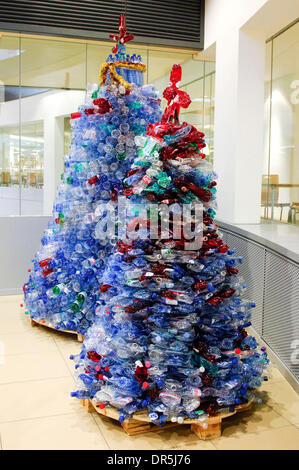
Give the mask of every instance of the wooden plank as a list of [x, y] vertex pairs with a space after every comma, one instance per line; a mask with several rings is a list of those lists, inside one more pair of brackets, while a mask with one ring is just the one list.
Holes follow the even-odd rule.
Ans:
[[82, 334], [78, 333], [77, 336], [78, 343], [79, 342], [81, 343], [84, 342], [84, 336]]
[[[203, 420], [195, 419], [187, 419], [181, 424], [191, 424], [190, 429], [196, 436], [203, 440], [213, 439], [221, 436], [221, 426], [222, 420], [239, 412], [250, 410], [252, 406], [253, 400], [248, 403], [241, 405], [235, 407], [234, 411], [225, 410], [215, 416], [207, 417]], [[134, 413], [130, 419], [126, 419], [121, 425], [127, 434], [131, 436], [148, 432], [162, 431], [174, 427], [180, 426], [180, 424], [167, 421], [163, 427], [153, 424], [149, 418], [146, 410]], [[117, 409], [109, 406], [102, 409], [98, 407], [92, 400], [82, 400], [88, 412], [96, 411], [99, 414], [110, 418], [119, 421], [119, 414]]]
[[207, 421], [200, 424], [194, 424], [196, 423], [191, 424], [191, 431], [195, 434], [201, 439], [204, 440], [213, 439], [221, 436], [221, 420], [220, 418], [218, 422], [208, 423], [209, 419], [207, 419]]
[[149, 432], [150, 430], [150, 424], [148, 423], [142, 423], [137, 421], [131, 420], [128, 421], [130, 422], [125, 422], [121, 423], [122, 428], [126, 431], [127, 434], [132, 435], [140, 434], [145, 432]]
[[34, 322], [34, 319], [30, 318], [30, 323], [32, 327], [34, 327], [38, 326], [38, 324], [35, 320]]
[[45, 327], [46, 328], [52, 329], [54, 330], [62, 333], [76, 335], [77, 337], [78, 342], [82, 342], [84, 341], [84, 337], [83, 335], [72, 330], [63, 330], [57, 329], [53, 326], [47, 324], [44, 320], [38, 321], [32, 318], [29, 318], [30, 322], [32, 327], [41, 326]]

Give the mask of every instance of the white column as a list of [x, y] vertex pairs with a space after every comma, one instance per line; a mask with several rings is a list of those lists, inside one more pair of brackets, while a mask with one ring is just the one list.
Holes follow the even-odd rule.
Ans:
[[218, 202], [217, 219], [231, 223], [259, 223], [260, 217], [261, 180], [263, 152], [264, 87], [265, 57], [265, 39], [260, 33], [244, 31], [234, 27], [229, 33], [217, 39], [216, 48], [215, 117], [215, 146], [214, 167], [219, 176], [218, 187]]

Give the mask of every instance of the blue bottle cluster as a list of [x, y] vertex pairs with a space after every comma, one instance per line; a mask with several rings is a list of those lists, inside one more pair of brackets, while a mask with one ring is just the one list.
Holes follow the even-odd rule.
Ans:
[[[130, 83], [134, 83], [138, 86], [142, 86], [144, 83], [144, 75], [142, 71], [131, 69], [124, 67], [116, 67], [117, 73], [123, 77], [126, 81]], [[113, 55], [111, 54], [107, 57], [107, 62], [112, 63], [119, 61], [124, 61], [128, 64], [141, 64], [142, 60], [141, 55], [134, 54], [130, 55], [125, 53], [121, 51], [119, 46], [119, 52]]]
[[[231, 410], [254, 399], [254, 392], [267, 377], [263, 375], [269, 362], [264, 348], [259, 347], [254, 337], [248, 335], [245, 329], [250, 325], [251, 310], [255, 305], [244, 297], [245, 283], [238, 273], [237, 264], [242, 261], [223, 241], [217, 226], [214, 222], [216, 203], [216, 177], [202, 150], [205, 145], [203, 135], [190, 125], [164, 121], [148, 127], [147, 137], [136, 139], [139, 146], [138, 153], [125, 180], [123, 192], [133, 208], [138, 206], [157, 203], [161, 206], [175, 204], [170, 210], [170, 233], [165, 239], [159, 230], [154, 238], [147, 220], [139, 218], [139, 237], [129, 236], [136, 232], [136, 214], [129, 212], [127, 223], [127, 239], [119, 241], [103, 273], [101, 293], [98, 298], [94, 324], [87, 332], [81, 353], [74, 357], [78, 387], [71, 395], [78, 398], [92, 398], [99, 408], [112, 406], [118, 409], [120, 423], [137, 411], [146, 410], [152, 422], [162, 426], [168, 420], [182, 424], [187, 417], [202, 421], [227, 407]], [[202, 225], [202, 242], [197, 249], [190, 249], [183, 234], [179, 240], [174, 236], [175, 222], [182, 226], [182, 217], [175, 219], [180, 204], [189, 205], [194, 211], [189, 213], [187, 222], [195, 227], [195, 232]], [[196, 203], [202, 208], [202, 219], [195, 214]]]
[[[85, 105], [79, 107], [78, 112], [72, 114], [71, 124], [72, 138], [70, 151], [65, 160], [65, 171], [59, 186], [51, 220], [43, 235], [40, 248], [33, 260], [33, 267], [30, 271], [29, 279], [24, 286], [26, 313], [36, 320], [60, 330], [71, 330], [84, 334], [92, 322], [103, 271], [107, 258], [114, 247], [116, 241], [99, 239], [96, 228], [101, 216], [97, 209], [101, 204], [116, 200], [122, 189], [123, 178], [137, 153], [134, 138], [145, 133], [147, 124], [155, 122], [160, 119], [160, 101], [153, 86], [133, 84], [129, 91], [116, 84], [108, 77], [105, 86], [94, 85], [87, 97]], [[131, 70], [125, 77], [130, 83], [134, 82]]]

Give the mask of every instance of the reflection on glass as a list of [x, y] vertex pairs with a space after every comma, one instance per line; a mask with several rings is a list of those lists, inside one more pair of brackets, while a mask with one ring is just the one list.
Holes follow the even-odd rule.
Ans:
[[191, 97], [192, 101], [189, 107], [185, 110], [182, 109], [181, 112], [182, 119], [186, 120], [189, 123], [193, 125], [203, 132], [204, 132], [203, 111], [204, 113], [203, 102], [203, 78], [195, 81], [182, 87]]
[[19, 91], [19, 68], [20, 56], [22, 52], [19, 47], [19, 38], [7, 36], [4, 33], [0, 39], [0, 216], [20, 214], [20, 171], [19, 148], [20, 131], [19, 126], [19, 109], [18, 105]]
[[267, 44], [266, 69], [266, 96], [265, 107], [267, 122], [265, 140], [265, 153], [262, 180], [262, 193], [261, 202], [263, 218], [273, 220], [292, 223], [299, 225], [299, 152], [298, 148], [299, 118], [299, 23], [297, 23]]
[[21, 189], [21, 215], [38, 215], [43, 213], [43, 197], [44, 175], [44, 128], [43, 121], [39, 121], [35, 122], [27, 122], [22, 124], [21, 131], [21, 148], [20, 159], [21, 177], [20, 181]]
[[4, 86], [19, 86], [19, 57], [23, 52], [19, 47], [19, 38], [2, 35], [0, 39], [0, 103], [5, 101], [4, 96]]
[[94, 44], [87, 44], [87, 83], [97, 83], [101, 64], [106, 61], [107, 58], [111, 52], [111, 46], [106, 45]]
[[18, 127], [2, 127], [0, 130], [0, 154], [1, 176], [1, 186], [7, 186], [19, 185], [19, 131]]
[[86, 83], [86, 75], [85, 71], [86, 63], [86, 47], [85, 43], [41, 39], [21, 38], [21, 63], [22, 71], [21, 80], [22, 86], [70, 89], [85, 89]]
[[21, 157], [22, 179], [22, 187], [29, 187], [27, 186], [42, 188], [43, 186], [43, 162], [44, 146], [43, 123], [42, 121], [34, 123], [28, 123], [22, 126], [21, 147]]
[[[213, 162], [214, 148], [214, 108], [215, 86], [215, 73], [209, 71], [213, 69], [210, 65], [210, 61], [205, 63], [192, 60], [194, 63], [193, 71], [197, 65], [203, 75], [181, 87], [184, 91], [187, 91], [193, 101], [186, 110], [181, 110], [182, 117], [193, 125], [200, 131], [204, 132], [205, 134], [206, 147], [204, 151], [207, 156], [208, 161]], [[205, 73], [208, 69], [209, 73]], [[187, 64], [191, 62], [188, 60]]]
[[[21, 215], [29, 214], [42, 214], [42, 208], [43, 168], [43, 148], [44, 144], [43, 135], [43, 122], [36, 122], [23, 125], [21, 140], [19, 133], [19, 126], [5, 126], [0, 129], [0, 171], [1, 177], [0, 181], [1, 187], [0, 211], [0, 215], [12, 215], [7, 211], [13, 211], [13, 215], [19, 215], [20, 208], [19, 206], [20, 188], [22, 188], [21, 197]], [[21, 147], [21, 156], [19, 150]]]
[[159, 92], [159, 96], [162, 100], [161, 104], [163, 111], [166, 105], [166, 101], [162, 99], [163, 97], [162, 95], [165, 88], [168, 86], [169, 82], [170, 72], [173, 64], [180, 64], [182, 67], [182, 81], [181, 86], [183, 86], [190, 81], [190, 77], [188, 73], [188, 64], [192, 59], [192, 54], [187, 53], [179, 53], [176, 51], [167, 52], [169, 51], [149, 50], [148, 55], [148, 83], [153, 83], [158, 91]]

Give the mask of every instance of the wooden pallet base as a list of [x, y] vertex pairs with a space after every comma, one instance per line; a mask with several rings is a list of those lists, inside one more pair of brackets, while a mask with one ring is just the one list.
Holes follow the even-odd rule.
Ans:
[[[250, 410], [252, 406], [252, 401], [244, 405], [236, 406], [235, 411], [234, 412], [224, 411], [215, 416], [206, 418], [204, 421], [198, 420], [186, 419], [183, 424], [187, 425], [191, 424], [190, 429], [195, 435], [202, 440], [214, 439], [221, 436], [221, 426], [222, 420], [239, 412]], [[180, 424], [177, 423], [167, 422], [163, 428], [152, 423], [149, 418], [147, 412], [136, 412], [130, 420], [125, 420], [121, 425], [127, 434], [131, 436], [154, 431], [159, 431], [179, 426]], [[119, 417], [118, 411], [112, 407], [106, 407], [103, 409], [97, 408], [93, 401], [89, 399], [81, 400], [81, 401], [89, 413], [96, 411], [100, 415], [106, 416], [118, 421]]]
[[77, 337], [78, 342], [81, 342], [81, 344], [84, 340], [84, 336], [81, 334], [75, 331], [69, 330], [64, 330], [56, 329], [56, 328], [49, 325], [43, 321], [36, 321], [35, 319], [31, 318], [30, 317], [30, 322], [32, 327], [41, 326], [57, 331], [68, 334], [76, 335]]

